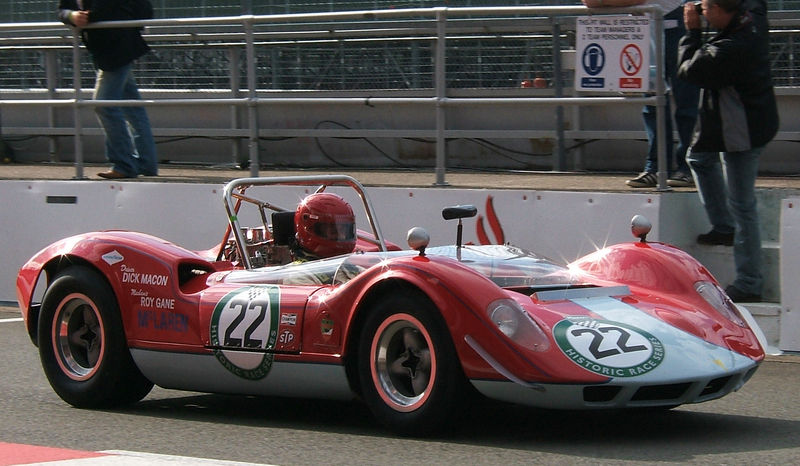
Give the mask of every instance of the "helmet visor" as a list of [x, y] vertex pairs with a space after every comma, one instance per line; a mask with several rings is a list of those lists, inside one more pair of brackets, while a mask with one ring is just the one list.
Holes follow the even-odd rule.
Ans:
[[321, 222], [315, 224], [313, 228], [315, 234], [319, 237], [333, 241], [353, 241], [356, 236], [355, 223], [335, 223]]

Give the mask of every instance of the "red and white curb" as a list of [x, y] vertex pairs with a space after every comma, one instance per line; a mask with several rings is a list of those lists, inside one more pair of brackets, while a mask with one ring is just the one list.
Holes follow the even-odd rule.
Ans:
[[55, 466], [169, 466], [195, 465], [208, 466], [218, 465], [223, 466], [265, 466], [260, 463], [249, 463], [210, 459], [156, 454], [116, 450], [108, 450], [95, 452], [0, 442], [0, 466], [28, 465]]

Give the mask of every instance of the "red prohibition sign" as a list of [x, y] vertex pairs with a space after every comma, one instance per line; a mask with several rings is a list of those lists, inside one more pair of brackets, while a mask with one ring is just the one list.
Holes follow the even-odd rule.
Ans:
[[620, 65], [622, 70], [625, 75], [630, 76], [636, 75], [641, 69], [643, 60], [643, 56], [639, 47], [635, 44], [627, 44], [622, 50], [620, 56]]

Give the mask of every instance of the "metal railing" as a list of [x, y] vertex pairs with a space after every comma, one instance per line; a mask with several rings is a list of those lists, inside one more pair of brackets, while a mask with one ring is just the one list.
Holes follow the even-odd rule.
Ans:
[[[231, 92], [235, 97], [120, 101], [87, 100], [82, 98], [81, 67], [82, 48], [77, 30], [71, 33], [73, 99], [1, 100], [2, 107], [39, 106], [52, 110], [57, 107], [71, 107], [73, 111], [76, 178], [83, 178], [84, 167], [82, 138], [85, 133], [80, 117], [81, 109], [103, 106], [226, 106], [246, 109], [247, 128], [243, 131], [231, 129], [231, 135], [247, 138], [250, 174], [257, 177], [260, 164], [258, 142], [261, 134], [268, 130], [270, 135], [293, 134], [288, 130], [259, 128], [258, 107], [276, 104], [291, 105], [323, 104], [342, 105], [419, 105], [429, 107], [435, 114], [435, 186], [446, 186], [446, 140], [460, 130], [448, 129], [445, 109], [479, 105], [494, 106], [538, 106], [556, 109], [554, 170], [564, 170], [564, 149], [563, 108], [568, 106], [653, 105], [657, 108], [659, 171], [658, 190], [666, 188], [665, 85], [663, 79], [663, 21], [659, 7], [647, 6], [594, 10], [579, 6], [515, 7], [451, 8], [443, 7], [394, 10], [375, 10], [279, 15], [166, 19], [96, 23], [89, 27], [147, 27], [147, 41], [166, 43], [216, 43], [218, 47], [244, 43], [245, 56], [242, 77], [234, 54], [230, 54]], [[355, 40], [366, 37], [386, 41], [403, 37], [432, 42], [433, 46], [433, 91], [422, 97], [259, 97], [256, 45], [268, 44], [272, 40]], [[593, 14], [611, 15], [628, 13], [650, 15], [656, 54], [651, 61], [656, 67], [654, 92], [644, 95], [594, 96], [564, 96], [560, 58], [562, 48], [564, 17]], [[552, 30], [554, 79], [553, 97], [530, 96], [498, 97], [449, 97], [446, 79], [446, 42], [482, 29], [486, 36], [530, 33], [532, 26]], [[0, 33], [17, 31], [29, 36], [18, 40], [43, 43], [37, 32], [50, 32], [53, 45], [66, 38], [51, 31], [69, 31], [58, 23], [26, 23], [22, 24], [0, 24]], [[392, 129], [379, 131], [380, 137], [400, 137], [419, 134], [419, 130]], [[200, 29], [215, 25], [217, 33], [187, 32], [188, 28]], [[304, 129], [304, 134], [330, 134], [331, 129]], [[339, 135], [363, 134], [355, 130], [340, 130]], [[246, 91], [238, 88], [241, 78], [246, 81]], [[272, 30], [257, 28], [272, 25], [280, 26]], [[519, 137], [524, 132], [510, 132]]]

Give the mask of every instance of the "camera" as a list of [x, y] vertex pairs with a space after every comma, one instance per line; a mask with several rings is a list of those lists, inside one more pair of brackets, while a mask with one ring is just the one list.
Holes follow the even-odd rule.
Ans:
[[703, 15], [703, 11], [702, 2], [700, 1], [696, 1], [693, 3], [694, 7], [694, 8], [698, 15], [702, 16]]

